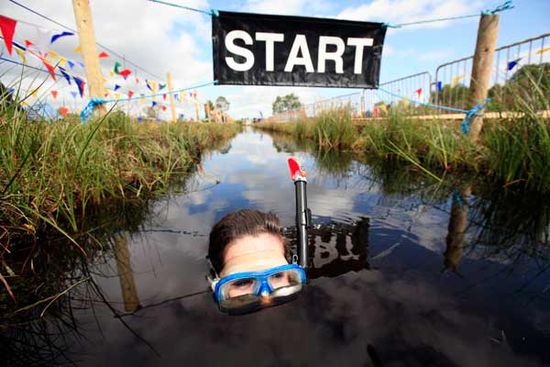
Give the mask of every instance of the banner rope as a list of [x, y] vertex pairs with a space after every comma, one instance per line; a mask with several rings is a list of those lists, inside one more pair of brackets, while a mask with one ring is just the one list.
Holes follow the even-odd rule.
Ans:
[[212, 85], [217, 83], [217, 81], [210, 81], [212, 82], [205, 83], [198, 85], [180, 89], [171, 92], [165, 93], [159, 93], [148, 95], [142, 95], [134, 97], [128, 98], [114, 99], [92, 98], [80, 113], [80, 118], [82, 123], [87, 122], [93, 113], [95, 107], [102, 104], [111, 103], [126, 102], [134, 100], [138, 100], [142, 98], [152, 98], [164, 95], [178, 93], [194, 89], [198, 89], [207, 86]]
[[466, 115], [460, 126], [461, 130], [464, 134], [468, 134], [470, 131], [471, 119], [476, 116], [482, 116], [482, 111], [485, 107], [490, 101], [489, 97], [484, 101], [467, 110], [452, 107], [437, 105], [427, 102], [415, 101], [417, 100], [407, 98], [379, 87], [377, 90], [381, 91], [390, 95], [396, 98], [405, 99], [405, 98], [412, 103], [430, 108], [439, 109], [455, 112], [461, 113], [465, 113]]
[[209, 11], [200, 9], [172, 3], [159, 0], [149, 0], [150, 2], [157, 3], [187, 10], [212, 16], [218, 16], [218, 11], [213, 9]]

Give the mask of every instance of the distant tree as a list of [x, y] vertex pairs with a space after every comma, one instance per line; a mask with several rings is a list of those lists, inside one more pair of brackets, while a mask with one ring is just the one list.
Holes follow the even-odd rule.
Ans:
[[159, 109], [151, 106], [149, 106], [145, 108], [145, 113], [148, 119], [157, 119], [159, 115]]
[[220, 96], [216, 99], [215, 104], [216, 109], [221, 110], [219, 111], [225, 112], [229, 109], [230, 105], [230, 104], [227, 99], [223, 96]]
[[211, 100], [207, 100], [204, 106], [204, 111], [206, 116], [208, 116], [209, 112], [213, 112], [215, 108], [214, 104]]
[[275, 100], [272, 105], [272, 109], [274, 114], [289, 111], [301, 107], [302, 105], [298, 97], [292, 93], [284, 96], [277, 96]]
[[526, 105], [535, 110], [545, 110], [549, 108], [550, 94], [550, 63], [543, 63], [538, 65], [531, 64], [520, 67], [503, 85], [497, 84], [491, 87], [488, 93], [489, 98], [491, 98], [489, 109], [498, 111], [511, 110], [518, 108], [522, 109], [521, 105]]

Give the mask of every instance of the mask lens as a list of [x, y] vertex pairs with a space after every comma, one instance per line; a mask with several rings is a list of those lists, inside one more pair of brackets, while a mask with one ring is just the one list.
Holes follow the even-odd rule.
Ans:
[[232, 299], [244, 296], [255, 296], [261, 284], [261, 282], [253, 278], [243, 278], [239, 279], [236, 279], [226, 283], [221, 287], [222, 299], [227, 300]]
[[[277, 296], [277, 293], [286, 293], [281, 290], [286, 289], [287, 291], [290, 289], [301, 288], [301, 276], [298, 270], [285, 270], [274, 274], [268, 277], [269, 284], [273, 291], [273, 296]], [[291, 293], [295, 293], [296, 291]]]

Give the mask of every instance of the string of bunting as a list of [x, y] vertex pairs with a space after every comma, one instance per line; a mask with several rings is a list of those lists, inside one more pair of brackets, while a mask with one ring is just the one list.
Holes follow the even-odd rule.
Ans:
[[[111, 103], [125, 102], [137, 99], [146, 98], [152, 98], [165, 95], [165, 93], [155, 93], [157, 94], [145, 95], [141, 95], [138, 97], [131, 97], [119, 99], [110, 99], [92, 98], [84, 108], [80, 114], [80, 118], [83, 123], [87, 122], [93, 113], [96, 106], [104, 104]], [[210, 81], [212, 82], [205, 83], [198, 85], [180, 89], [173, 91], [173, 93], [179, 93], [190, 90], [197, 89], [211, 85], [216, 84], [216, 81]], [[155, 107], [155, 101], [153, 105]]]
[[[485, 107], [490, 101], [488, 97], [484, 102], [478, 104], [468, 110], [445, 106], [424, 102], [413, 100], [415, 99], [408, 100], [414, 104], [424, 106], [430, 108], [446, 110], [448, 111], [467, 114], [466, 115], [460, 126], [461, 130], [464, 134], [468, 134], [470, 131], [471, 120], [474, 116], [478, 116], [482, 115], [482, 111]], [[406, 99], [406, 97], [400, 95], [379, 87], [377, 90], [385, 93], [393, 97], [401, 99]]]

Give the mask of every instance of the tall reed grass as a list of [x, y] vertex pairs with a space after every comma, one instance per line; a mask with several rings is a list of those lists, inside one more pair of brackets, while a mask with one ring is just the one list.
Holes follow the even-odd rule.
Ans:
[[0, 242], [6, 250], [21, 234], [33, 235], [47, 228], [54, 228], [70, 238], [70, 234], [78, 231], [79, 221], [90, 207], [101, 205], [113, 198], [140, 197], [165, 190], [171, 177], [188, 171], [199, 161], [201, 152], [232, 137], [238, 130], [237, 125], [227, 125], [192, 123], [160, 123], [150, 122], [140, 123], [121, 112], [112, 112], [83, 125], [70, 119], [55, 121], [38, 120], [32, 122], [18, 103], [11, 102], [4, 97], [0, 102]]

